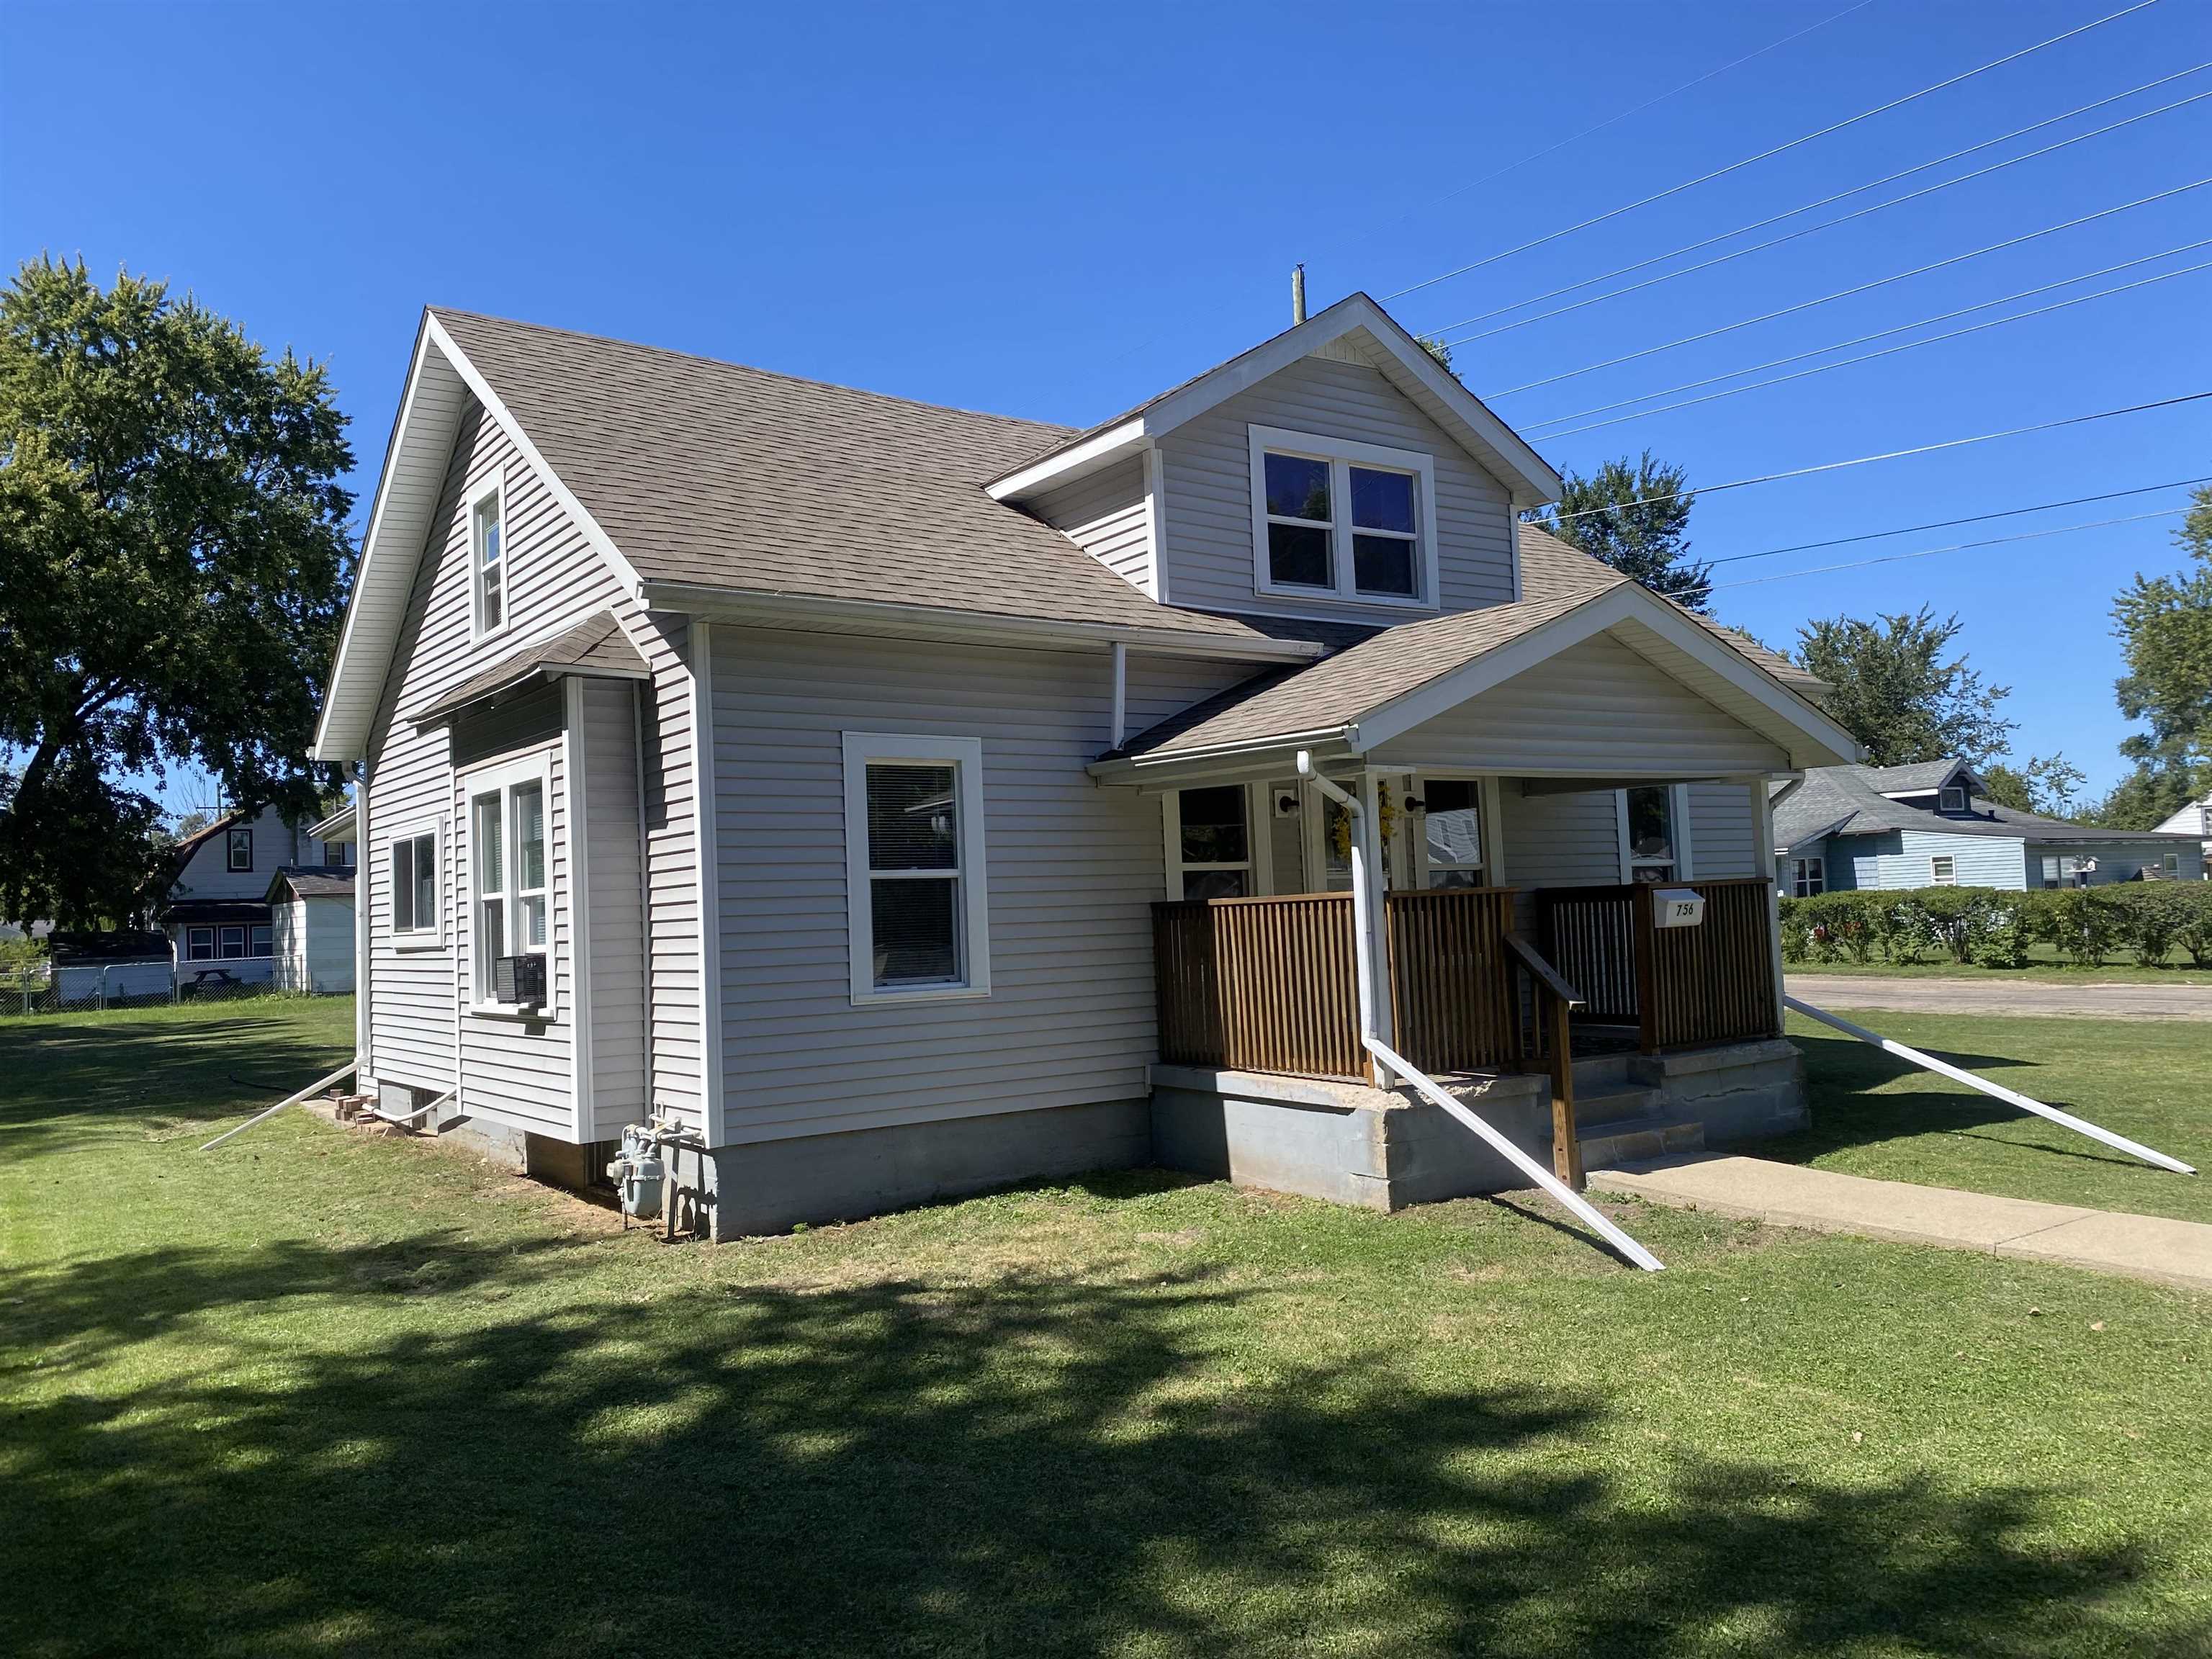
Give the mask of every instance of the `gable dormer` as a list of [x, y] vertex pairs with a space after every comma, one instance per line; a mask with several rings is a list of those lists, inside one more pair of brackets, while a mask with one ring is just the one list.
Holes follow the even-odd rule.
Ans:
[[1950, 760], [1880, 769], [1867, 769], [1869, 781], [1884, 798], [1941, 816], [1960, 817], [1974, 815], [1973, 801], [1976, 795], [1987, 795], [1987, 787], [1964, 760]]
[[1301, 325], [1114, 421], [1074, 437], [990, 484], [990, 494], [1051, 523], [1135, 587], [1165, 604], [1212, 611], [1291, 617], [1377, 626], [1516, 600], [1521, 592], [1515, 523], [1520, 512], [1555, 498], [1560, 484], [1551, 468], [1368, 297], [1357, 294]]

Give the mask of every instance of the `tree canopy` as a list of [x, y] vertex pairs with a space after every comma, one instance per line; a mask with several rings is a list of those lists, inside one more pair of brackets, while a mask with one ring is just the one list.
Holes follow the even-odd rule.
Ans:
[[1986, 787], [1988, 799], [2014, 810], [2060, 817], [2074, 817], [2081, 809], [2081, 795], [2087, 776], [2058, 753], [2047, 757], [2032, 757], [2019, 765], [1994, 761], [1981, 767], [1978, 773]]
[[237, 808], [311, 811], [329, 771], [305, 760], [352, 553], [346, 522], [353, 498], [336, 482], [354, 462], [325, 367], [295, 356], [270, 357], [234, 324], [157, 282], [121, 274], [104, 290], [78, 262], [27, 262], [0, 295], [0, 746], [11, 768], [0, 807], [0, 917], [84, 925], [126, 916], [156, 880], [156, 804], [126, 780], [189, 761], [207, 770]]
[[2135, 767], [2100, 809], [2100, 820], [2115, 828], [2150, 829], [2212, 787], [2212, 485], [2196, 490], [2191, 508], [2174, 538], [2190, 556], [2193, 568], [2151, 578], [2139, 573], [2115, 600], [2112, 614], [2128, 669], [2114, 687], [2121, 712], [2143, 728], [2122, 741], [2121, 751]]
[[1801, 628], [1796, 656], [1800, 665], [1834, 687], [1826, 711], [1867, 748], [1869, 763], [1887, 767], [1960, 757], [1981, 769], [2005, 749], [2014, 724], [1997, 713], [2010, 688], [1989, 686], [1950, 647], [1963, 626], [1956, 615], [1938, 621], [1925, 606], [1915, 613], [1880, 616], [1873, 622], [1843, 616], [1809, 623]]
[[1710, 608], [1711, 565], [1691, 561], [1686, 531], [1694, 499], [1682, 467], [1657, 462], [1648, 449], [1633, 463], [1626, 458], [1605, 464], [1590, 477], [1570, 471], [1564, 476], [1560, 501], [1537, 520], [1543, 528], [1653, 591], [1702, 613]]

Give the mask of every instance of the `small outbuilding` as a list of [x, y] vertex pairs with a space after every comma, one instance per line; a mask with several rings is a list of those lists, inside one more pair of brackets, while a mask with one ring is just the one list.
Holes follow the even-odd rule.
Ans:
[[271, 980], [276, 989], [326, 994], [350, 993], [355, 988], [355, 872], [349, 866], [283, 866], [272, 878], [266, 897], [271, 920]]

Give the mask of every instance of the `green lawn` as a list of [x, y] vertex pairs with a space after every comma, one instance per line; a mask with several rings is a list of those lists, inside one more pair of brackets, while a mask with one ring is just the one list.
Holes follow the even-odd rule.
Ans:
[[2212, 991], [2212, 968], [2197, 969], [2179, 948], [2162, 964], [2142, 963], [2132, 951], [2116, 947], [2109, 962], [2098, 967], [2078, 966], [2063, 958], [2052, 945], [2039, 945], [2029, 948], [2029, 965], [2021, 969], [1993, 968], [1943, 959], [1905, 965], [1876, 959], [1869, 963], [1793, 961], [1784, 964], [1790, 975], [1964, 977], [2014, 981], [2033, 980], [2075, 983], [2093, 981], [2197, 985]]
[[[1920, 1069], [1794, 1013], [1789, 1032], [1808, 1053], [1814, 1126], [1802, 1134], [1762, 1144], [1757, 1153], [1854, 1174], [2212, 1223], [2212, 1176], [2177, 1176]], [[1950, 1060], [2032, 1098], [2058, 1107], [2206, 1170], [2212, 1170], [2212, 1024], [1838, 1011], [1881, 1035]]]
[[1152, 1174], [1103, 1176], [741, 1246], [673, 1246], [443, 1147], [342, 1131], [294, 1112], [204, 1156], [196, 1142], [345, 1048], [350, 1008], [335, 1002], [21, 1022], [0, 1030], [0, 1533], [10, 1656], [801, 1653], [1174, 1655], [2190, 1656], [2212, 1644], [2212, 1298], [2024, 1263], [1742, 1225], [1662, 1209], [1623, 1212], [1672, 1270], [1627, 1272], [1539, 1209], [1472, 1200], [1386, 1218]]

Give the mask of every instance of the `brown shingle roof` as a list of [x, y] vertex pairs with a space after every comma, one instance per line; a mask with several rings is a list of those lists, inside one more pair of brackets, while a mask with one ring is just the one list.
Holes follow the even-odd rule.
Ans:
[[[1518, 526], [1522, 565], [1522, 600], [1397, 626], [1314, 665], [1251, 680], [1182, 712], [1134, 737], [1118, 754], [1159, 757], [1341, 728], [1389, 702], [1626, 583], [1629, 579], [1533, 525]], [[1800, 691], [1820, 683], [1742, 635], [1686, 611], [1716, 636]]]
[[1248, 640], [1272, 637], [1263, 627], [1155, 603], [1048, 526], [986, 495], [987, 480], [1068, 434], [1066, 428], [926, 404], [631, 343], [439, 308], [433, 313], [526, 430], [544, 459], [645, 580], [766, 594], [931, 607], [974, 614]]
[[520, 650], [457, 685], [414, 715], [416, 725], [428, 725], [448, 716], [470, 703], [539, 677], [552, 677], [568, 672], [640, 679], [650, 678], [650, 669], [611, 611], [602, 611], [560, 634]]

